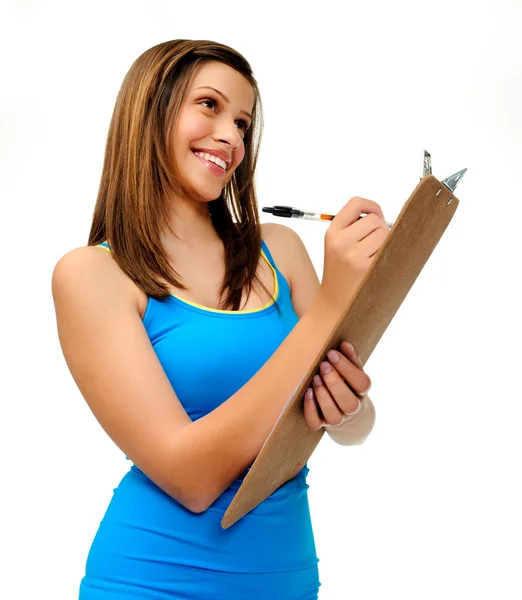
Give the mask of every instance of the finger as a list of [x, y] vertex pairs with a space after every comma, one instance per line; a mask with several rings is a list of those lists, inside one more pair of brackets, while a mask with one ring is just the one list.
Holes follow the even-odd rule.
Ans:
[[319, 409], [315, 397], [313, 389], [309, 388], [305, 394], [304, 405], [304, 412], [305, 420], [309, 428], [313, 431], [320, 429], [325, 422]]
[[381, 246], [383, 241], [389, 233], [389, 228], [385, 220], [375, 213], [370, 213], [360, 218], [350, 227], [350, 231], [357, 241], [362, 242], [368, 246], [372, 243], [378, 242]]
[[340, 345], [340, 349], [342, 353], [346, 356], [357, 366], [362, 370], [364, 369], [358, 350], [350, 342], [344, 341]]
[[383, 245], [389, 233], [389, 229], [387, 225], [384, 221], [380, 221], [380, 223], [376, 228], [372, 227], [370, 233], [359, 242], [361, 252], [369, 258], [373, 258]]
[[[358, 396], [351, 388], [348, 383], [331, 364], [326, 361], [320, 364], [320, 368], [322, 379], [329, 393], [329, 397], [333, 399], [338, 409], [344, 414], [349, 414], [357, 410], [359, 405]], [[316, 396], [320, 402], [321, 409], [323, 409], [322, 398], [316, 391]], [[325, 418], [329, 421], [329, 417], [325, 413]]]
[[[371, 387], [371, 381], [367, 374], [348, 357], [333, 349], [327, 352], [328, 360], [342, 380], [344, 380], [354, 393], [360, 396], [364, 396]], [[337, 380], [331, 377], [332, 384], [336, 383]]]
[[382, 210], [376, 202], [360, 197], [352, 197], [344, 207], [340, 210], [332, 221], [330, 228], [337, 230], [343, 229], [356, 222], [363, 213], [369, 214], [374, 213], [381, 217], [384, 222], [385, 219]]
[[[335, 400], [319, 375], [315, 375], [313, 380], [314, 392], [316, 398], [322, 413], [327, 424], [336, 425], [340, 424], [342, 422], [344, 415], [343, 410], [340, 406], [337, 397]], [[349, 391], [348, 387], [343, 383], [344, 389]], [[333, 368], [332, 371], [336, 372]], [[350, 395], [354, 398], [353, 394]]]

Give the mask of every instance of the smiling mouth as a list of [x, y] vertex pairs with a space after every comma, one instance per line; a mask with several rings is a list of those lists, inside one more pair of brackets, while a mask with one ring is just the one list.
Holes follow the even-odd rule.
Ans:
[[209, 160], [204, 159], [203, 157], [199, 156], [193, 151], [194, 156], [201, 162], [202, 162], [204, 167], [211, 173], [217, 177], [221, 179], [225, 177], [227, 173], [223, 168]]
[[225, 175], [228, 172], [220, 166], [213, 162], [207, 160], [202, 157], [197, 155], [195, 150], [191, 151], [197, 159], [198, 158], [210, 171], [216, 175], [221, 176]]

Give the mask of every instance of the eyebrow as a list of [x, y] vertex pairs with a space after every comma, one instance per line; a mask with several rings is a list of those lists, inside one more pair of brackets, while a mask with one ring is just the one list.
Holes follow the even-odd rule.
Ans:
[[[210, 89], [217, 93], [219, 95], [228, 103], [230, 103], [230, 100], [220, 91], [210, 86], [201, 86], [195, 89]], [[241, 113], [247, 115], [251, 120], [253, 116], [249, 113], [245, 111], [240, 111]]]

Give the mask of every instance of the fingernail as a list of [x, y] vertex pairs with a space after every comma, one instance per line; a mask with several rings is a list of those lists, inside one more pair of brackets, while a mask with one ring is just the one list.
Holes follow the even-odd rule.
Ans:
[[339, 353], [334, 350], [329, 350], [327, 353], [327, 355], [329, 359], [332, 363], [336, 363], [339, 361], [340, 357]]
[[321, 386], [322, 384], [322, 380], [320, 376], [319, 375], [315, 375], [313, 380], [315, 385], [317, 386]]
[[367, 390], [356, 395], [362, 397], [366, 396], [369, 392], [372, 386], [371, 382], [370, 385]]
[[322, 373], [327, 373], [331, 371], [332, 370], [332, 366], [327, 362], [322, 362], [320, 365], [320, 369]]
[[346, 343], [349, 347], [353, 353], [356, 358], [360, 358], [360, 353], [351, 343], [347, 342]]
[[344, 342], [350, 351], [355, 352], [353, 353], [357, 354], [353, 345], [350, 343], [346, 341], [344, 341]]

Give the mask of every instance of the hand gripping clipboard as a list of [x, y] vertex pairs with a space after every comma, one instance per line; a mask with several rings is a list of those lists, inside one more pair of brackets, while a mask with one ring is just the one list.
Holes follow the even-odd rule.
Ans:
[[228, 528], [249, 512], [285, 483], [297, 475], [314, 451], [325, 431], [322, 427], [314, 432], [309, 429], [304, 419], [303, 406], [304, 395], [328, 350], [337, 347], [344, 340], [349, 340], [358, 348], [363, 364], [367, 361], [442, 236], [453, 216], [459, 203], [453, 192], [465, 169], [440, 182], [431, 173], [431, 156], [424, 150], [422, 178], [405, 204], [385, 241], [318, 356], [290, 398], [224, 515], [221, 524], [222, 529]]

